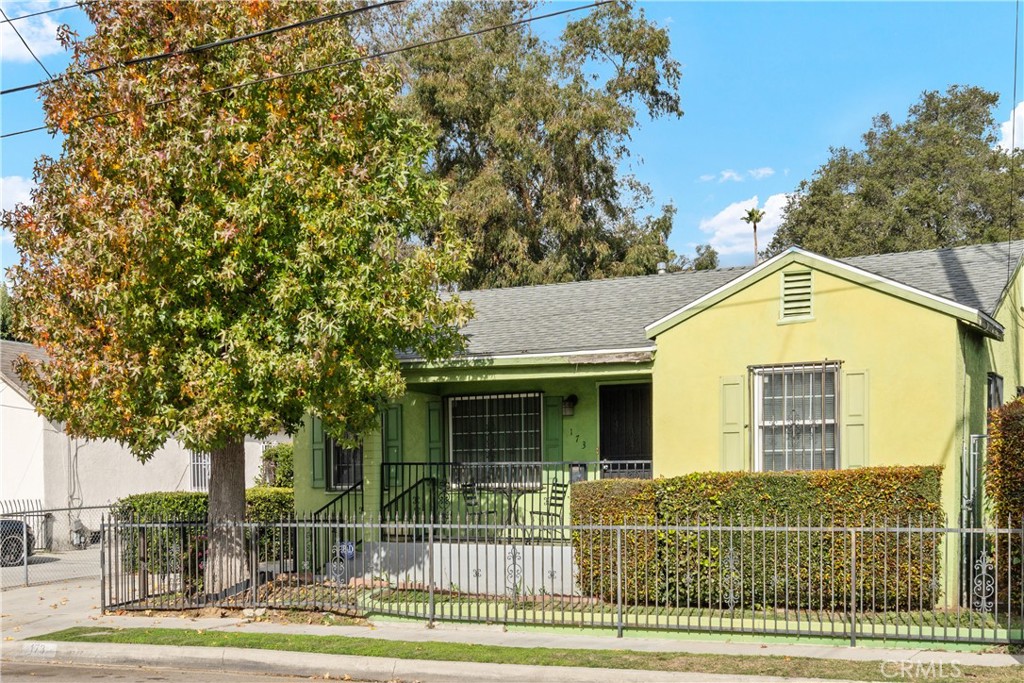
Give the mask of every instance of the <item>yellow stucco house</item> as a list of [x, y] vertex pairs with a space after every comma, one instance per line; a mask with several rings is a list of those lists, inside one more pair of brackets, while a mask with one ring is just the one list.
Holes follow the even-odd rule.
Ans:
[[497, 480], [522, 482], [500, 489], [497, 514], [520, 520], [549, 501], [552, 485], [599, 477], [668, 476], [707, 470], [781, 470], [915, 464], [944, 466], [943, 503], [951, 524], [979, 512], [979, 462], [988, 408], [1023, 391], [1021, 257], [1024, 241], [833, 260], [794, 247], [756, 266], [463, 293], [477, 311], [466, 329], [467, 353], [446, 363], [404, 362], [408, 393], [382, 414], [381, 432], [364, 435], [361, 448], [342, 448], [312, 418], [296, 438], [296, 504], [299, 512], [396, 512], [414, 504], [436, 513], [477, 504], [476, 484]]

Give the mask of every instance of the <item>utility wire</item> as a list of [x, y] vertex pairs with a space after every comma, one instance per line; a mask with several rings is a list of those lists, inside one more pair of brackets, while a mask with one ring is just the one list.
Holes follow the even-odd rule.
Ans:
[[[204, 44], [175, 51], [135, 58], [123, 62], [105, 65], [84, 71], [84, 75], [93, 75], [110, 69], [148, 63], [180, 56], [198, 53], [220, 47], [299, 28], [309, 27], [317, 24], [382, 7], [406, 2], [409, 0], [386, 0], [386, 1], [320, 16], [286, 25]], [[15, 87], [0, 91], [0, 96], [33, 89], [51, 83], [55, 80], [51, 76], [49, 80]]]
[[[200, 97], [220, 93], [282, 79], [317, 72], [325, 69], [341, 67], [350, 64], [383, 57], [411, 50], [445, 43], [460, 39], [484, 34], [566, 14], [594, 8], [614, 2], [616, 0], [603, 0], [587, 5], [578, 6], [541, 15], [534, 16], [461, 34], [420, 42], [367, 55], [333, 62], [317, 66], [229, 85], [207, 91], [186, 95], [177, 96], [146, 104], [144, 110], [173, 103], [191, 96]], [[45, 125], [0, 135], [1, 139], [49, 129]], [[124, 113], [128, 110], [116, 110], [87, 117], [81, 120], [82, 123]]]
[[5, 17], [0, 23], [11, 23], [37, 16], [43, 15], [64, 10], [80, 8], [94, 3], [97, 0], [84, 0], [84, 1], [74, 4], [39, 11], [10, 18]]
[[3, 9], [0, 7], [0, 12], [10, 25], [21, 42], [29, 53], [51, 80], [52, 76], [50, 72], [31, 48], [21, 33], [13, 23], [10, 23], [10, 20]]
[[1015, 210], [1018, 202], [1016, 192], [1016, 169], [1017, 165], [1016, 158], [1018, 151], [1016, 145], [1016, 111], [1018, 103], [1017, 98], [1020, 26], [1020, 0], [1015, 1], [1015, 20], [1013, 70], [1013, 80], [1011, 109], [1010, 159], [1010, 202], [1008, 220], [1007, 286], [1012, 275], [1012, 242], [1015, 219]]

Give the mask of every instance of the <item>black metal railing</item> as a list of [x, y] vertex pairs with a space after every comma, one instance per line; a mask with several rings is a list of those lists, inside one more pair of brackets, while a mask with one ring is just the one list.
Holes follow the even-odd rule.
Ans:
[[613, 478], [651, 478], [651, 461], [623, 461], [592, 462], [450, 462], [438, 463], [418, 462], [384, 463], [382, 467], [382, 501], [380, 513], [384, 518], [405, 517], [420, 517], [437, 522], [457, 521], [488, 521], [506, 525], [526, 524], [538, 519], [568, 521], [568, 505], [560, 489], [575, 482]]
[[350, 520], [358, 518], [363, 512], [363, 480], [361, 479], [350, 486], [340, 491], [338, 495], [313, 513], [314, 519]]
[[[411, 617], [425, 620], [599, 628], [672, 631], [774, 634], [842, 640], [854, 646], [862, 639], [1011, 644], [1024, 640], [1024, 518], [994, 529], [945, 527], [942, 518], [866, 519], [859, 525], [834, 524], [829, 518], [689, 518], [609, 524], [596, 519], [568, 524], [538, 520], [512, 526], [481, 516], [478, 520], [432, 522], [419, 517], [367, 518], [356, 521], [299, 520], [233, 524], [231, 537], [244, 539], [245, 554], [210, 563], [214, 526], [200, 521], [134, 522], [115, 519], [103, 524], [101, 601], [104, 609], [179, 610], [200, 607], [301, 609]], [[977, 543], [976, 561], [967, 575], [960, 557], [965, 536]]]

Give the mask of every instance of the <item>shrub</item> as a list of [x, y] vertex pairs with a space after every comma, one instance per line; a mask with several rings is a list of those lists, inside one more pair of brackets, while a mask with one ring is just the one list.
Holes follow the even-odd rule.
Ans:
[[[1016, 529], [1024, 528], [1024, 398], [1018, 398], [990, 412], [988, 453], [985, 465], [985, 490], [989, 498], [992, 520], [997, 527]], [[999, 600], [1018, 608], [1024, 600], [1018, 585], [1010, 586], [1011, 577], [1024, 576], [1024, 544], [1019, 535], [1013, 534], [999, 539], [995, 573], [999, 580]]]
[[[202, 565], [205, 554], [205, 529], [201, 526], [207, 517], [208, 495], [203, 492], [153, 492], [128, 496], [115, 502], [111, 509], [112, 519], [142, 525], [160, 522], [159, 526], [122, 528], [119, 544], [123, 550], [122, 563], [127, 571], [136, 571], [142, 560], [153, 573], [181, 572], [185, 589], [199, 590], [202, 586]], [[294, 491], [289, 488], [255, 487], [246, 490], [246, 522], [273, 524], [291, 516], [294, 508]], [[273, 558], [279, 556], [290, 542], [278, 529], [255, 527], [257, 557]]]
[[294, 456], [292, 444], [282, 443], [266, 449], [262, 454], [260, 471], [257, 477], [257, 484], [273, 487], [282, 487], [289, 488], [294, 486]]
[[[572, 525], [613, 525], [632, 524], [648, 526], [656, 523], [655, 489], [652, 481], [621, 479], [577, 483], [572, 486], [570, 507]], [[598, 596], [607, 601], [616, 600], [618, 556], [616, 531], [581, 528], [573, 531], [573, 542], [578, 570], [579, 586], [584, 594]], [[624, 599], [632, 603], [642, 603], [662, 593], [661, 574], [659, 567], [656, 536], [653, 532], [637, 530], [622, 532], [623, 584]]]
[[1008, 524], [1013, 528], [1020, 528], [1024, 520], [1024, 398], [1019, 398], [990, 412], [988, 453], [985, 468], [985, 490], [990, 499], [992, 515], [997, 526]]
[[[621, 511], [647, 512], [653, 494], [655, 532], [628, 532], [644, 538], [641, 570], [656, 578], [643, 586], [654, 591], [625, 591], [624, 599], [637, 602], [711, 606], [723, 608], [769, 604], [797, 608], [832, 609], [850, 603], [851, 534], [844, 530], [779, 533], [771, 530], [752, 531], [751, 526], [847, 527], [865, 525], [930, 525], [940, 520], [940, 467], [898, 467], [809, 472], [761, 473], [701, 473], [650, 482], [634, 482], [633, 489], [606, 482], [573, 485], [572, 519], [614, 517]], [[928, 609], [939, 596], [939, 539], [936, 535], [887, 532], [857, 534], [858, 604]], [[602, 551], [592, 547], [596, 539], [581, 535], [576, 546], [581, 589], [606, 599], [615, 580], [613, 563], [588, 560]], [[642, 581], [630, 578], [630, 586]]]

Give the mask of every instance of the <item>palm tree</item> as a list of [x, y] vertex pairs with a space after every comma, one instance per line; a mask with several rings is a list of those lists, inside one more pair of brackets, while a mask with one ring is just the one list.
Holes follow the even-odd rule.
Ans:
[[765, 215], [764, 211], [759, 209], [755, 206], [747, 211], [741, 220], [753, 225], [754, 241], [754, 265], [757, 265], [758, 261], [757, 224], [762, 221]]

